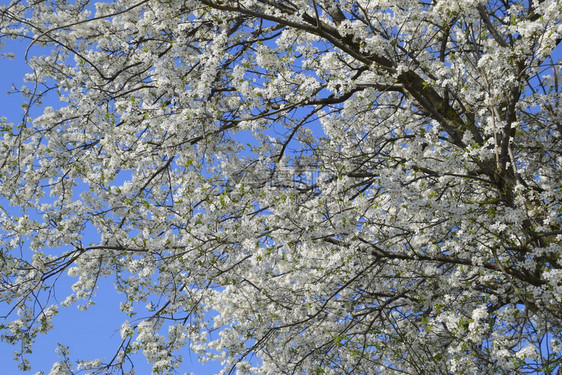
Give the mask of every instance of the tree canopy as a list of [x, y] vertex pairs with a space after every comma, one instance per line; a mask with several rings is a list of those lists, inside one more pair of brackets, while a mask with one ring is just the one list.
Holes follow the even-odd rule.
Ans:
[[[111, 359], [56, 363], [50, 373], [118, 373], [131, 370], [130, 353], [143, 352], [156, 373], [172, 373], [188, 349], [207, 359], [221, 359], [225, 373], [280, 374], [470, 374], [555, 373], [562, 366], [562, 142], [561, 75], [556, 50], [562, 36], [560, 0], [499, 1], [421, 0], [117, 0], [96, 3], [88, 0], [15, 0], [0, 8], [0, 37], [27, 40], [28, 84], [17, 89], [28, 98], [21, 122], [3, 122], [0, 144], [0, 193], [4, 207], [0, 213], [1, 339], [17, 344], [22, 369], [29, 366], [25, 358], [38, 334], [47, 332], [57, 311], [73, 304], [94, 304], [98, 280], [108, 277], [122, 296], [121, 310], [129, 316], [120, 329], [122, 342]], [[52, 297], [58, 279], [73, 277], [73, 292], [60, 301]], [[58, 94], [58, 105], [41, 108], [46, 96]], [[95, 242], [85, 240], [93, 232], [98, 234]]]

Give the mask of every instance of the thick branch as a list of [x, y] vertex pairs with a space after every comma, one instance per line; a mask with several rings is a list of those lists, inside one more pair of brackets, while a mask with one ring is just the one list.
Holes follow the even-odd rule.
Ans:
[[477, 5], [477, 9], [482, 20], [493, 37], [499, 45], [503, 47], [508, 47], [509, 45], [507, 43], [499, 33], [493, 24], [490, 20], [485, 6], [484, 3], [481, 3]]
[[452, 138], [457, 146], [464, 148], [466, 147], [462, 139], [465, 130], [470, 130], [476, 142], [482, 145], [483, 139], [475, 125], [471, 123], [465, 123], [458, 113], [451, 106], [431, 85], [426, 82], [416, 73], [412, 71], [408, 71], [403, 73], [398, 77], [398, 81], [403, 84], [405, 88], [431, 117], [438, 121]]
[[[446, 255], [433, 255], [421, 254], [411, 255], [404, 253], [398, 253], [381, 249], [381, 248], [374, 244], [358, 237], [358, 239], [368, 245], [370, 249], [363, 249], [367, 252], [371, 252], [375, 256], [380, 258], [406, 260], [417, 261], [426, 261], [443, 263], [447, 264], [464, 265], [477, 267], [477, 266], [494, 271], [505, 273], [511, 276], [536, 286], [543, 285], [545, 282], [539, 278], [528, 273], [524, 273], [512, 268], [507, 268], [495, 263], [487, 262], [477, 265], [473, 260]], [[343, 241], [330, 237], [324, 237], [324, 241], [335, 245], [348, 247], [349, 245]]]

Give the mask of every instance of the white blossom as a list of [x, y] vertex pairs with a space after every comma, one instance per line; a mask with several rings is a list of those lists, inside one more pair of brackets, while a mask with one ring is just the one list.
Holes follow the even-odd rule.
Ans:
[[[57, 311], [73, 304], [87, 310], [111, 284], [119, 294], [123, 323], [117, 328], [123, 341], [110, 365], [103, 359], [69, 363], [68, 349], [60, 347], [61, 360], [52, 366], [52, 375], [83, 371], [116, 373], [132, 371], [128, 353], [143, 353], [156, 373], [174, 373], [189, 349], [204, 361], [220, 360], [225, 373], [277, 374], [282, 373], [514, 373], [547, 372], [562, 365], [561, 189], [560, 67], [556, 50], [562, 34], [560, 1], [504, 2], [384, 0], [378, 1], [189, 1], [31, 2], [15, 0], [0, 9], [0, 35], [28, 41], [30, 72], [18, 88], [29, 111], [19, 123], [0, 122], [0, 225], [0, 300], [10, 307], [0, 327], [3, 340], [17, 345], [16, 358], [23, 370], [32, 365], [26, 357], [38, 335], [50, 331]], [[67, 295], [60, 295], [58, 283], [72, 285]], [[56, 92], [58, 102], [47, 101]]]

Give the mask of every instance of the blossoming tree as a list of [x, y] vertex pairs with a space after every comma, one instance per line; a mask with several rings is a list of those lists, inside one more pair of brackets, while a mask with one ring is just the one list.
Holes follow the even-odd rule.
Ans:
[[[53, 316], [68, 305], [94, 303], [98, 280], [109, 277], [123, 297], [120, 309], [131, 316], [121, 327], [122, 342], [111, 359], [80, 362], [75, 369], [55, 363], [52, 374], [83, 370], [98, 373], [129, 371], [129, 354], [142, 351], [157, 373], [172, 373], [188, 349], [205, 358], [222, 360], [225, 373], [430, 374], [555, 373], [562, 365], [562, 141], [560, 65], [554, 52], [562, 36], [561, 1], [353, 0], [115, 0], [111, 2], [14, 0], [0, 9], [0, 36], [28, 40], [29, 86], [19, 90], [28, 97], [27, 110], [40, 106], [44, 96], [57, 92], [61, 104], [13, 124], [3, 123], [0, 151], [1, 198], [19, 210], [1, 212], [2, 339], [19, 345], [22, 366], [36, 336], [49, 330]], [[61, 276], [74, 278], [73, 292], [59, 304], [50, 296]], [[45, 56], [32, 53], [38, 45], [49, 47]], [[99, 234], [95, 242], [84, 239], [91, 230]]]

